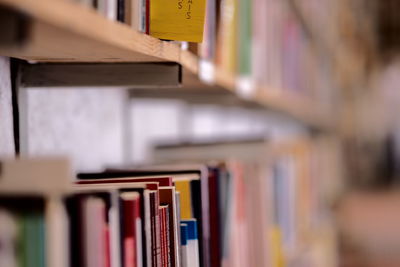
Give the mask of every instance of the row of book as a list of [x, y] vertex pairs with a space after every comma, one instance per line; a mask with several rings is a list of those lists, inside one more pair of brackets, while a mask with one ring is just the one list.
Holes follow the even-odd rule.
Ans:
[[[318, 244], [318, 253], [302, 253], [311, 249], [312, 236], [320, 233], [322, 202], [319, 177], [314, 177], [315, 156], [311, 145], [302, 142], [281, 146], [277, 148], [264, 144], [263, 158], [258, 152], [250, 158], [236, 157], [232, 159], [192, 165], [172, 164], [147, 167], [109, 169], [99, 173], [80, 173], [73, 185], [58, 196], [53, 190], [41, 196], [36, 193], [29, 196], [29, 190], [11, 196], [6, 183], [0, 194], [0, 263], [6, 267], [27, 266], [83, 266], [92, 267], [176, 266], [189, 267], [246, 266], [285, 266], [294, 262], [302, 266], [330, 266], [326, 255], [330, 253]], [[4, 182], [11, 179], [2, 177]]]
[[160, 39], [193, 42], [202, 42], [203, 34], [206, 0], [180, 0], [173, 4], [169, 3], [164, 0], [78, 0], [71, 0], [96, 10], [101, 14], [110, 20], [117, 21], [128, 25], [133, 29], [140, 32], [145, 33]]
[[255, 94], [254, 89], [263, 88], [269, 92], [276, 93], [287, 92], [308, 97], [318, 97], [319, 90], [325, 90], [329, 84], [329, 62], [327, 57], [322, 55], [317, 48], [315, 40], [294, 11], [289, 1], [269, 0], [216, 0], [207, 2], [207, 6], [204, 39], [197, 51], [204, 62], [204, 72], [208, 73], [210, 64], [222, 72], [233, 74], [237, 78], [237, 86], [240, 91], [246, 94]]
[[[189, 49], [201, 58], [200, 67], [200, 77], [205, 81], [214, 82], [218, 72], [236, 77], [236, 86], [241, 94], [252, 96], [259, 90], [269, 93], [293, 93], [298, 96], [329, 99], [326, 94], [333, 85], [332, 66], [328, 55], [321, 54], [320, 43], [302, 21], [294, 10], [289, 1], [267, 0], [214, 0], [178, 1], [174, 5], [158, 0], [75, 0], [97, 9], [100, 13], [112, 20], [117, 20], [128, 25], [136, 30], [164, 40], [184, 41], [183, 49]], [[301, 8], [310, 11], [306, 15], [320, 13], [321, 6], [313, 3]], [[321, 21], [321, 25], [326, 25], [328, 21], [314, 17]]]
[[146, 6], [149, 4], [147, 0], [72, 0], [90, 8], [93, 8], [99, 12], [100, 14], [113, 21], [118, 21], [126, 24], [130, 26], [134, 29], [145, 33], [149, 33], [149, 19], [148, 10]]

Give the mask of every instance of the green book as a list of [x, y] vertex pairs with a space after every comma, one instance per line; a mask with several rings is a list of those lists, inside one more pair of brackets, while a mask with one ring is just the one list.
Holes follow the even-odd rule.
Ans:
[[247, 76], [251, 75], [251, 68], [252, 62], [251, 64], [252, 53], [251, 49], [252, 45], [252, 1], [248, 0], [235, 0], [239, 2], [238, 3], [239, 8], [238, 11], [238, 36], [237, 34], [238, 42], [238, 58], [237, 71], [240, 76]]
[[42, 214], [34, 213], [30, 213], [26, 214], [20, 215], [19, 220], [20, 229], [19, 233], [19, 237], [18, 258], [19, 266], [24, 267], [45, 267], [45, 239], [44, 218]]

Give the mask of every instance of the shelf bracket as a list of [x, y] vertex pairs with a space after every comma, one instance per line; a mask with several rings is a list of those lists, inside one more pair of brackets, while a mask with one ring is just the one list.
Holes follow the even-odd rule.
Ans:
[[172, 63], [42, 63], [32, 64], [26, 63], [21, 66], [21, 86], [26, 87], [113, 87], [113, 86], [131, 89], [138, 88], [177, 88], [181, 86], [182, 78], [181, 64]]

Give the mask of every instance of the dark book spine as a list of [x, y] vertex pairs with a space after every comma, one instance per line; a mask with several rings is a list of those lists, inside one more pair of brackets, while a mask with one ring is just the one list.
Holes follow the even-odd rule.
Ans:
[[150, 0], [145, 0], [146, 16], [145, 29], [146, 27], [146, 34], [150, 34]]
[[[158, 266], [157, 257], [157, 241], [156, 220], [156, 216], [158, 216], [158, 206], [156, 206], [155, 197], [155, 192], [151, 192], [150, 195], [150, 207], [151, 227], [151, 244], [152, 254], [151, 252], [152, 258], [152, 267], [156, 267]], [[156, 211], [157, 208], [157, 213]]]
[[[220, 223], [219, 214], [219, 209], [218, 205], [210, 205], [210, 220], [210, 249], [211, 267], [219, 267], [221, 264], [220, 237], [220, 232], [219, 227]], [[218, 194], [219, 191], [218, 186], [218, 171], [219, 170], [215, 169], [210, 171], [209, 182], [209, 203], [219, 203]]]
[[[144, 190], [142, 190], [141, 192], [140, 190], [140, 195], [139, 206], [140, 210], [138, 211], [140, 215], [141, 221], [141, 232], [142, 240], [141, 244], [142, 252], [142, 256], [143, 266], [146, 267], [147, 267], [147, 255], [146, 236], [146, 232], [145, 228], [146, 222], [145, 223], [146, 218], [145, 213], [145, 205], [144, 194]], [[137, 266], [140, 267], [142, 266]]]
[[125, 0], [117, 0], [117, 20], [121, 22], [124, 22], [125, 20]]
[[70, 261], [70, 267], [83, 267], [85, 260], [83, 241], [82, 239], [83, 235], [82, 214], [82, 206], [83, 196], [76, 195], [66, 198], [66, 206], [68, 214], [69, 222], [69, 235], [70, 243], [69, 241]]
[[203, 216], [202, 211], [202, 201], [205, 201], [202, 199], [201, 188], [201, 181], [199, 180], [192, 180], [191, 183], [191, 198], [193, 210], [193, 215], [196, 220], [197, 220], [198, 224], [198, 232], [199, 246], [199, 250], [200, 266], [209, 267], [209, 252], [206, 248], [204, 244], [203, 226], [203, 222], [202, 220]]

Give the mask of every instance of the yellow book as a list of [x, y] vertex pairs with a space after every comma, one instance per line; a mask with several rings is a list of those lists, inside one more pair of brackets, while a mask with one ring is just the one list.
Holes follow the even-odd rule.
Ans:
[[281, 232], [278, 226], [274, 226], [271, 230], [271, 238], [272, 258], [273, 266], [278, 267], [286, 267], [284, 254], [282, 248], [282, 241]]
[[231, 74], [235, 74], [236, 69], [237, 47], [236, 49], [237, 33], [237, 8], [238, 0], [223, 0], [222, 5], [221, 16], [218, 37], [219, 40], [218, 45], [218, 62], [221, 68], [226, 72]]
[[193, 217], [192, 209], [191, 196], [191, 192], [190, 181], [188, 180], [184, 180], [180, 181], [175, 181], [174, 184], [175, 182], [176, 191], [180, 191], [180, 199], [181, 215], [181, 219], [192, 219]]
[[162, 39], [193, 42], [202, 42], [203, 38], [204, 23], [206, 0], [177, 0], [172, 2], [165, 0], [151, 0], [150, 7], [150, 35]]

